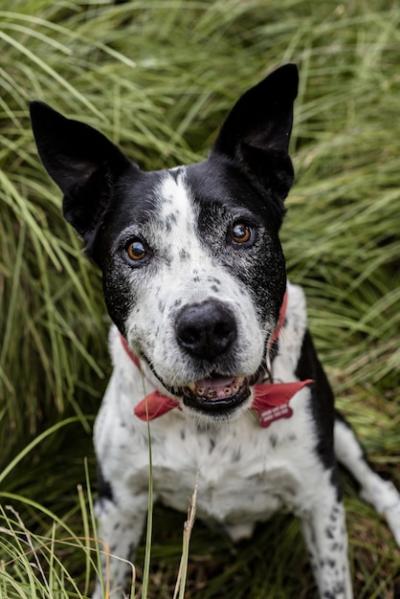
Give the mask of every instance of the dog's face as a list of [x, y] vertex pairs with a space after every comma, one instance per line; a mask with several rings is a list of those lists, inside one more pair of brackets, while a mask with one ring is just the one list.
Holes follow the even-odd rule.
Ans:
[[209, 417], [231, 414], [248, 403], [251, 385], [260, 377], [265, 361], [268, 341], [276, 325], [286, 283], [285, 265], [278, 234], [283, 214], [283, 202], [292, 183], [293, 171], [288, 152], [294, 101], [297, 91], [297, 68], [286, 64], [242, 96], [226, 119], [210, 155], [204, 162], [153, 172], [143, 172], [100, 133], [84, 124], [67, 119], [44, 104], [35, 102], [31, 106], [32, 123], [39, 152], [45, 167], [64, 193], [64, 214], [85, 240], [88, 253], [102, 269], [106, 303], [111, 317], [132, 348], [147, 364], [161, 384], [170, 394], [183, 398], [185, 405]]

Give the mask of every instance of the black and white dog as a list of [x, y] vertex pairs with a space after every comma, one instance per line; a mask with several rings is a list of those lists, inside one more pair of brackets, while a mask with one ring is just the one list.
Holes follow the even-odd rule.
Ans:
[[[239, 99], [224, 123], [208, 158], [201, 163], [145, 173], [102, 134], [83, 123], [67, 119], [40, 101], [30, 104], [33, 129], [42, 163], [64, 193], [64, 215], [84, 239], [87, 252], [102, 269], [106, 304], [113, 323], [110, 339], [114, 370], [95, 425], [95, 448], [104, 484], [97, 506], [101, 537], [121, 560], [111, 560], [111, 597], [121, 597], [129, 568], [124, 560], [131, 558], [141, 536], [146, 517], [148, 480], [148, 424], [150, 419], [155, 496], [166, 505], [185, 511], [196, 480], [198, 485], [197, 511], [202, 518], [219, 520], [234, 540], [250, 536], [254, 525], [284, 507], [300, 517], [321, 598], [352, 598], [352, 587], [348, 563], [345, 517], [337, 479], [337, 460], [345, 466], [360, 484], [363, 497], [383, 515], [400, 545], [400, 496], [394, 486], [373, 473], [351, 428], [334, 409], [333, 395], [307, 329], [306, 306], [302, 289], [286, 280], [285, 262], [278, 235], [284, 212], [283, 202], [293, 182], [293, 170], [288, 151], [298, 79], [297, 66], [288, 64], [273, 72]], [[99, 584], [94, 596], [102, 597]]]

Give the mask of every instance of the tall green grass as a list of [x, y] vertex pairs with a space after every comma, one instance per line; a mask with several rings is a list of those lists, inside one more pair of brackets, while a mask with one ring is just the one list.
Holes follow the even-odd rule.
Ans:
[[[222, 118], [239, 94], [275, 66], [291, 59], [300, 66], [301, 80], [292, 146], [297, 175], [282, 233], [291, 279], [304, 285], [309, 299], [310, 326], [335, 389], [340, 407], [356, 427], [376, 468], [400, 482], [400, 403], [398, 389], [400, 362], [400, 215], [400, 126], [399, 111], [400, 7], [393, 1], [312, 2], [308, 0], [145, 0], [122, 3], [103, 1], [2, 0], [0, 10], [0, 469], [7, 475], [0, 478], [0, 597], [84, 597], [97, 565], [85, 537], [94, 533], [86, 519], [79, 484], [86, 490], [83, 460], [86, 455], [92, 471], [91, 427], [110, 371], [106, 345], [107, 326], [99, 275], [83, 255], [80, 242], [61, 216], [59, 194], [38, 162], [29, 125], [27, 101], [41, 98], [65, 113], [100, 128], [145, 168], [159, 168], [204, 157]], [[283, 517], [259, 528], [252, 541], [234, 548], [227, 540], [197, 523], [192, 537], [186, 596], [191, 598], [274, 599], [293, 596], [310, 597], [312, 582], [297, 522]], [[370, 509], [359, 502], [345, 479], [356, 597], [393, 597], [395, 583], [399, 589], [400, 558], [387, 531]], [[172, 597], [180, 559], [183, 515], [163, 509], [155, 509], [149, 597]], [[50, 431], [19, 461], [14, 458], [44, 431]], [[141, 549], [136, 564], [139, 584], [144, 555]]]

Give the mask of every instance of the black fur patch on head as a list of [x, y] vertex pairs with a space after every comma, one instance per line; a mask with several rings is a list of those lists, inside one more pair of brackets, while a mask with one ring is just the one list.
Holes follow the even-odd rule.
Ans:
[[[279, 206], [267, 192], [263, 194], [255, 187], [249, 179], [234, 163], [218, 155], [211, 155], [207, 161], [189, 166], [186, 170], [186, 181], [199, 213], [198, 230], [200, 239], [222, 265], [241, 281], [253, 297], [257, 306], [257, 311], [263, 322], [270, 315], [276, 319], [278, 315], [286, 285], [286, 277], [285, 264], [278, 234], [283, 215], [283, 206]], [[235, 249], [227, 243], [227, 229], [236, 221], [243, 220], [254, 228], [256, 237], [253, 247]]]
[[165, 175], [158, 172], [127, 174], [121, 178], [115, 188], [113, 205], [108, 210], [97, 236], [92, 252], [95, 260], [101, 267], [103, 272], [103, 284], [105, 299], [110, 316], [123, 335], [125, 331], [125, 326], [127, 317], [136, 302], [137, 289], [140, 284], [141, 269], [136, 270], [126, 261], [126, 246], [133, 237], [141, 236], [142, 231], [158, 211], [158, 199], [155, 195], [155, 191]]

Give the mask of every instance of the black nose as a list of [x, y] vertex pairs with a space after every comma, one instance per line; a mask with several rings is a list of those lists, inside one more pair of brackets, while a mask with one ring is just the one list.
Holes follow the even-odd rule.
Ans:
[[180, 311], [176, 320], [176, 334], [179, 345], [191, 355], [202, 359], [211, 360], [221, 354], [226, 353], [236, 339], [237, 333], [236, 321], [230, 309], [220, 302], [213, 300], [208, 300], [198, 304], [193, 304], [186, 306]]

